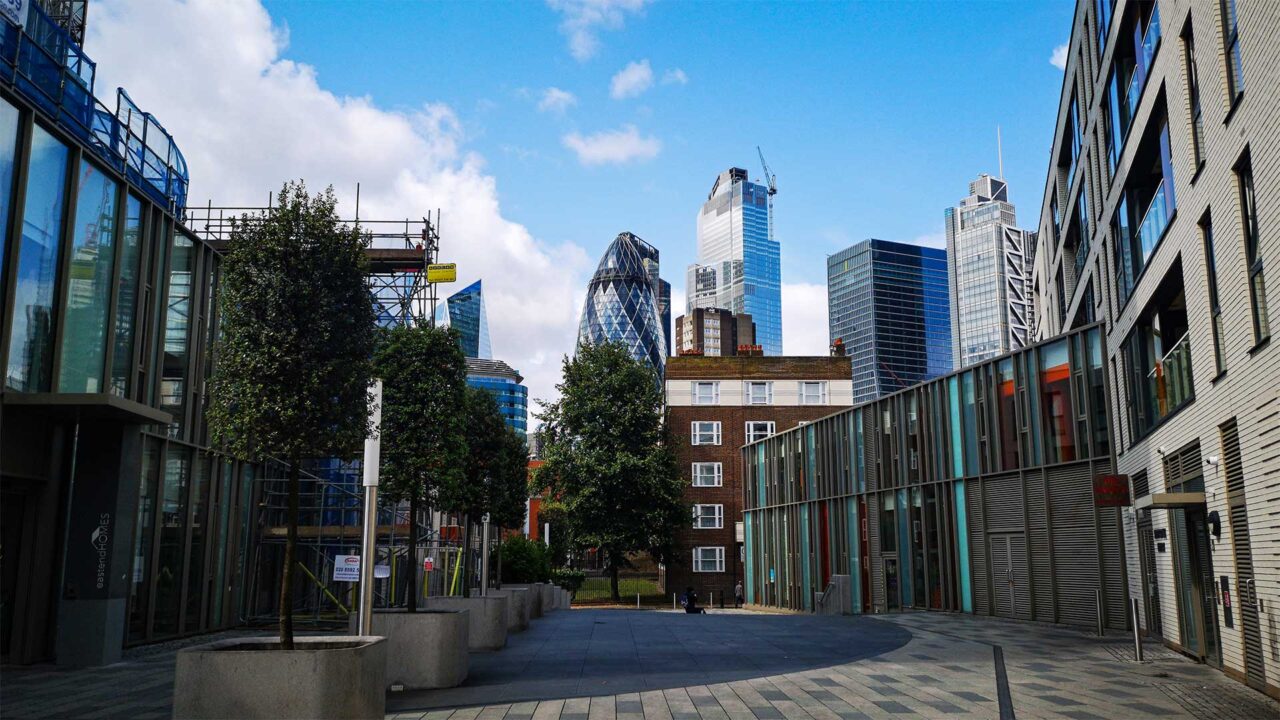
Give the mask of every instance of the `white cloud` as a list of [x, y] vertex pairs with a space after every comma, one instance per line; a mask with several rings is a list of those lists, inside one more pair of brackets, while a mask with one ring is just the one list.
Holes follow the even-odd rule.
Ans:
[[546, 0], [549, 7], [562, 15], [561, 32], [568, 37], [570, 53], [580, 62], [588, 60], [598, 52], [600, 45], [599, 34], [600, 30], [617, 30], [624, 26], [627, 15], [640, 12], [649, 0]]
[[1065, 70], [1067, 62], [1067, 56], [1068, 48], [1067, 44], [1062, 44], [1053, 49], [1049, 62], [1056, 67], [1060, 69]]
[[663, 76], [662, 81], [663, 84], [675, 84], [684, 85], [688, 83], [688, 76], [681, 68], [675, 68], [666, 71]]
[[800, 356], [823, 356], [829, 354], [829, 342], [827, 287], [823, 285], [804, 283], [782, 283], [781, 290], [783, 337], [783, 355]]
[[938, 232], [926, 234], [918, 236], [910, 242], [917, 245], [935, 248], [946, 248], [946, 236], [945, 231], [938, 231]]
[[648, 90], [653, 84], [653, 73], [649, 61], [645, 59], [638, 62], [631, 62], [611, 78], [610, 94], [613, 99], [624, 99], [637, 96]]
[[577, 103], [577, 98], [573, 93], [554, 87], [548, 87], [543, 93], [538, 105], [539, 111], [545, 112], [549, 111], [561, 113]]
[[658, 155], [662, 146], [661, 141], [653, 136], [642, 137], [634, 125], [628, 124], [617, 130], [603, 131], [587, 136], [583, 136], [575, 132], [562, 137], [562, 144], [575, 152], [582, 165], [619, 164], [637, 160], [648, 160]]
[[[581, 296], [591, 262], [580, 246], [542, 242], [501, 213], [495, 177], [485, 174], [483, 158], [464, 149], [466, 138], [452, 108], [438, 103], [400, 112], [380, 108], [368, 97], [337, 96], [323, 87], [313, 67], [282, 57], [287, 37], [257, 0], [104, 0], [95, 3], [86, 46], [98, 65], [98, 88], [126, 87], [136, 101], [165, 125], [184, 152], [192, 177], [191, 204], [260, 206], [287, 179], [303, 177], [314, 191], [332, 183], [337, 191], [342, 215], [353, 216], [356, 182], [362, 182], [360, 216], [367, 219], [419, 218], [438, 207], [442, 210], [442, 260], [459, 264], [459, 287], [483, 277], [495, 355], [524, 373], [532, 397], [553, 398], [561, 354], [573, 350]], [[182, 83], [155, 68], [182, 68]]]

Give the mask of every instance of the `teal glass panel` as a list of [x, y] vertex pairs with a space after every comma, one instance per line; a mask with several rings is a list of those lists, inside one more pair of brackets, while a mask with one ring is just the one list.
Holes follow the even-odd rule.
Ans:
[[756, 474], [758, 487], [758, 506], [764, 506], [770, 504], [769, 500], [766, 496], [766, 445], [772, 442], [768, 443], [762, 443], [756, 447], [757, 455], [757, 463], [758, 469]]
[[955, 516], [957, 558], [961, 591], [962, 611], [967, 612], [973, 612], [973, 595], [969, 567], [969, 541], [967, 529], [967, 512], [964, 480], [958, 480], [954, 483], [955, 503]]
[[948, 390], [947, 395], [948, 401], [951, 444], [950, 450], [952, 469], [952, 477], [963, 477], [965, 473], [963, 451], [961, 412], [961, 398], [959, 388], [959, 379], [956, 375], [948, 378]]
[[138, 296], [139, 266], [141, 247], [141, 200], [131, 195], [126, 200], [124, 227], [121, 237], [119, 282], [117, 294], [115, 329], [110, 389], [113, 394], [123, 397], [127, 396], [133, 364], [133, 353], [135, 329], [134, 320]]
[[75, 205], [66, 299], [62, 325], [62, 347], [58, 391], [69, 393], [98, 393], [104, 390], [103, 377], [107, 344], [107, 328], [114, 261], [117, 198], [118, 184], [92, 164], [81, 160], [79, 172], [78, 194]]
[[174, 422], [169, 427], [170, 437], [179, 437], [183, 429], [187, 393], [186, 384], [190, 337], [192, 277], [194, 262], [194, 246], [191, 240], [183, 235], [175, 234], [170, 260], [169, 289], [166, 308], [163, 354], [160, 384], [161, 392], [160, 409], [173, 414]]
[[20, 243], [16, 271], [13, 308], [5, 385], [7, 389], [23, 392], [46, 392], [51, 389], [52, 368], [54, 301], [60, 240], [62, 233], [68, 158], [68, 148], [37, 125], [33, 129]]
[[857, 498], [850, 497], [846, 499], [846, 509], [847, 523], [850, 547], [850, 569], [852, 601], [851, 605], [853, 614], [858, 614], [862, 613], [861, 570], [861, 556], [859, 544], [860, 532], [859, 520], [857, 516]]
[[816, 480], [816, 460], [815, 456], [816, 448], [816, 436], [814, 426], [808, 426], [805, 431], [805, 439], [806, 451], [805, 456], [806, 470], [805, 474], [807, 486], [807, 499], [813, 499], [817, 497]]
[[866, 492], [866, 473], [864, 451], [865, 453], [863, 415], [861, 411], [855, 411], [856, 439], [857, 492]]
[[899, 571], [898, 575], [901, 586], [900, 597], [901, 607], [910, 607], [913, 603], [911, 575], [908, 571], [911, 551], [910, 532], [910, 510], [905, 489], [897, 491], [897, 507], [901, 509], [900, 513], [902, 522], [897, 523], [898, 535]]
[[980, 468], [978, 453], [978, 440], [980, 432], [977, 422], [974, 373], [970, 371], [964, 373], [961, 380], [962, 392], [964, 455], [965, 475], [970, 476], [979, 474]]
[[812, 610], [813, 589], [810, 584], [810, 536], [809, 503], [800, 505], [800, 554], [798, 558], [801, 576], [800, 580], [802, 608], [806, 610]]
[[754, 513], [750, 512], [744, 512], [744, 545], [745, 557], [744, 561], [745, 573], [745, 599], [747, 603], [752, 604], [756, 603], [755, 588], [755, 574], [754, 570], [755, 558], [753, 523]]

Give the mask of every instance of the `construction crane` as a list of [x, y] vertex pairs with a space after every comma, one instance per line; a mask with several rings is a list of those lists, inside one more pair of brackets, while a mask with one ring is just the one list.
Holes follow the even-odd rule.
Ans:
[[777, 192], [776, 176], [771, 171], [759, 146], [757, 146], [757, 150], [764, 172], [764, 179], [768, 189], [768, 238], [770, 242], [774, 242], [773, 219], [773, 197]]

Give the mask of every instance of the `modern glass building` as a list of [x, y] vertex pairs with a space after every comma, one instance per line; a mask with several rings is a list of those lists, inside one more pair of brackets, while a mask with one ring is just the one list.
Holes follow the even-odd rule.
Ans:
[[464, 355], [469, 358], [492, 359], [492, 350], [481, 279], [475, 282], [447, 298], [436, 310], [436, 324], [443, 327], [452, 327], [460, 333], [460, 342]]
[[1016, 210], [1008, 200], [1006, 182], [983, 173], [969, 185], [969, 196], [944, 212], [947, 243], [948, 275], [951, 301], [952, 353], [956, 367], [961, 367], [1023, 347], [1031, 336], [1032, 309], [1031, 272], [1034, 249], [1034, 233], [1016, 228]]
[[1108, 375], [1101, 326], [1093, 325], [743, 446], [747, 602], [801, 610], [815, 610], [818, 595], [834, 583], [848, 587], [846, 613], [880, 613], [911, 609], [942, 610], [1094, 627], [1099, 618], [1111, 630], [1127, 628], [1128, 598], [1120, 503], [1107, 480], [1114, 468], [1107, 402]]
[[625, 232], [618, 235], [606, 250], [590, 282], [580, 321], [578, 344], [622, 342], [636, 359], [645, 361], [661, 374], [665, 367], [669, 333], [664, 325], [659, 300], [660, 288], [656, 284], [658, 250], [631, 233]]
[[24, 28], [0, 15], [0, 222], [5, 240], [0, 255], [0, 367], [4, 370], [0, 410], [0, 529], [0, 656], [6, 664], [53, 660], [69, 666], [116, 662], [127, 645], [230, 627], [240, 619], [261, 467], [217, 454], [208, 445], [205, 388], [215, 363], [209, 348], [217, 332], [218, 252], [182, 224], [188, 179], [181, 152], [163, 127], [119, 89], [113, 110], [94, 98], [95, 66], [75, 41], [34, 3], [27, 3]]
[[727, 309], [735, 314], [750, 314], [756, 323], [756, 338], [766, 355], [782, 355], [782, 331], [780, 282], [780, 246], [773, 236], [771, 211], [767, 187], [750, 182], [744, 169], [730, 168], [719, 175], [699, 213], [697, 220], [698, 262], [689, 268], [689, 297], [687, 311], [698, 307]]
[[855, 403], [862, 403], [949, 372], [953, 367], [945, 250], [869, 238], [827, 258], [827, 267], [830, 340], [834, 345], [838, 339], [852, 359]]
[[493, 395], [507, 424], [523, 436], [527, 430], [527, 387], [522, 384], [523, 377], [505, 362], [487, 359], [467, 358], [467, 383], [472, 386], [484, 389]]

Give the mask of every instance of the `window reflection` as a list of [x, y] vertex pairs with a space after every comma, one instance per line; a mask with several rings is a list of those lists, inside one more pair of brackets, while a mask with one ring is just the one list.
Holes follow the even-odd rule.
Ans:
[[116, 319], [111, 378], [111, 392], [122, 397], [127, 396], [133, 367], [134, 319], [138, 299], [139, 263], [141, 251], [141, 200], [131, 195], [126, 200], [124, 227], [121, 239], [120, 259], [121, 265], [116, 307]]
[[187, 491], [190, 478], [190, 457], [188, 448], [177, 445], [170, 445], [164, 467], [163, 496], [161, 505], [160, 528], [155, 598], [154, 629], [156, 635], [176, 634], [179, 630], [179, 622], [187, 513]]
[[1059, 341], [1043, 347], [1040, 351], [1040, 383], [1043, 396], [1043, 406], [1045, 421], [1045, 436], [1047, 448], [1046, 463], [1066, 462], [1076, 459], [1075, 443], [1073, 435], [1073, 425], [1075, 414], [1070, 387], [1071, 372], [1068, 357], [1068, 347], [1066, 341]]
[[59, 374], [58, 391], [72, 393], [96, 393], [102, 391], [110, 292], [114, 258], [114, 241], [117, 200], [117, 184], [89, 162], [81, 161], [79, 182], [75, 210], [66, 302], [62, 325], [63, 346]]
[[173, 415], [173, 422], [169, 427], [169, 436], [178, 438], [183, 431], [186, 400], [186, 373], [188, 362], [192, 272], [194, 261], [194, 248], [192, 240], [178, 233], [174, 238], [170, 267], [168, 299], [165, 320], [163, 358], [160, 384], [161, 390], [160, 407]]

